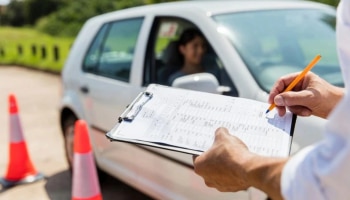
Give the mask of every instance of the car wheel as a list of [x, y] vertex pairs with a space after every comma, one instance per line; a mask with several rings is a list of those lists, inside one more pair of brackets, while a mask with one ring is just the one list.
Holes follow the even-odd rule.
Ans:
[[[77, 120], [78, 119], [74, 116], [72, 115], [68, 117], [67, 117], [63, 123], [64, 137], [64, 145], [67, 163], [68, 163], [69, 169], [72, 173], [73, 168], [73, 164], [74, 146], [74, 129], [75, 123]], [[110, 176], [105, 172], [103, 171], [96, 165], [97, 173], [98, 173], [99, 181], [103, 181]]]
[[73, 165], [74, 146], [74, 126], [77, 119], [75, 116], [69, 116], [64, 120], [63, 124], [64, 142], [64, 146], [66, 155], [66, 159], [70, 169], [72, 169]]

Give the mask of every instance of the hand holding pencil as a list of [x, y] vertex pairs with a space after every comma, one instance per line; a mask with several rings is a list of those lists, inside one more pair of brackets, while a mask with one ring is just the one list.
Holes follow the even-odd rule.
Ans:
[[[304, 77], [315, 65], [321, 58], [321, 56], [319, 55], [317, 55], [304, 69], [300, 74], [296, 77], [295, 78], [283, 92], [291, 91]], [[276, 105], [272, 99], [272, 104], [270, 106], [267, 110], [266, 113], [267, 113], [273, 109]]]

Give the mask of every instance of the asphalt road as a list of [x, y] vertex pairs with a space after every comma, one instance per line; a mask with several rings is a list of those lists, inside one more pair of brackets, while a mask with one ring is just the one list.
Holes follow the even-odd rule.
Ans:
[[[5, 189], [0, 186], [0, 200], [14, 199], [19, 200], [26, 199], [45, 200], [49, 199], [54, 200], [65, 200], [71, 198], [71, 176], [64, 155], [63, 140], [58, 122], [59, 116], [58, 107], [60, 96], [60, 76], [33, 70], [11, 66], [0, 66], [0, 169], [0, 177], [5, 175], [8, 163], [9, 124], [8, 103], [7, 101], [9, 93], [15, 94], [17, 98], [19, 108], [19, 112], [24, 135], [32, 162], [37, 170], [45, 175], [47, 179], [30, 184], [16, 186], [9, 189]], [[116, 199], [120, 200], [127, 199], [149, 199], [149, 198], [128, 186], [111, 177], [107, 176], [100, 182], [102, 195], [105, 200], [112, 199]]]

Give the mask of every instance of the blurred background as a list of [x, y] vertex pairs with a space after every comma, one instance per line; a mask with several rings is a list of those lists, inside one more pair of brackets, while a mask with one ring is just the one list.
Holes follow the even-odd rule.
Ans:
[[52, 72], [60, 72], [71, 45], [74, 41], [75, 37], [85, 21], [90, 18], [96, 15], [121, 9], [137, 6], [172, 1], [170, 0], [119, 0], [115, 1], [105, 0], [45, 0], [0, 0], [0, 64], [13, 64], [33, 67]]
[[[0, 153], [0, 176], [4, 175], [8, 162], [8, 123], [6, 95], [13, 92], [18, 96], [24, 132], [27, 136], [30, 152], [36, 166], [46, 177], [46, 181], [39, 182], [32, 185], [15, 187], [10, 189], [0, 188], [0, 199], [50, 199], [57, 200], [71, 198], [71, 173], [65, 159], [64, 144], [58, 121], [58, 107], [62, 92], [60, 86], [62, 81], [59, 75], [73, 43], [78, 33], [85, 21], [94, 16], [113, 11], [143, 5], [174, 1], [177, 0], [0, 0]], [[146, 195], [142, 194], [121, 182], [102, 173], [104, 180], [101, 184], [102, 193], [105, 199], [149, 199]], [[340, 0], [313, 0], [336, 7]], [[36, 69], [40, 70], [28, 70], [27, 68]], [[24, 66], [25, 68], [16, 66]], [[44, 73], [42, 71], [52, 73]]]
[[[85, 21], [93, 16], [108, 12], [136, 6], [173, 1], [177, 0], [117, 0], [113, 1], [109, 0], [77, 0], [73, 1], [69, 0], [0, 0], [0, 64], [4, 64], [19, 65], [37, 68], [47, 71], [59, 73], [68, 54], [70, 47], [74, 41], [75, 37]], [[334, 6], [338, 4], [339, 0], [314, 0]]]

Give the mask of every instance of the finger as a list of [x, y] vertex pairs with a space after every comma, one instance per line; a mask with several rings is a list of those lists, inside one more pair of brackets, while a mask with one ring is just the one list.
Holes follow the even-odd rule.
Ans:
[[223, 139], [227, 137], [228, 135], [229, 137], [229, 133], [227, 129], [223, 127], [218, 128], [215, 132], [215, 136], [214, 143]]
[[202, 156], [193, 156], [193, 169], [196, 174], [201, 175], [203, 170], [203, 160], [205, 160], [205, 158], [203, 158], [203, 154]]
[[276, 106], [276, 108], [278, 112], [279, 116], [284, 116], [286, 113], [286, 107], [282, 106]]
[[199, 155], [193, 155], [193, 157], [192, 158], [194, 164], [196, 160], [198, 156]]
[[287, 107], [296, 106], [302, 106], [309, 107], [310, 104], [312, 104], [313, 99], [312, 97], [314, 96], [312, 92], [308, 90], [303, 90], [297, 92], [293, 91], [285, 92], [280, 94], [275, 97], [274, 101], [277, 106], [289, 106]]
[[289, 110], [293, 113], [300, 116], [310, 116], [312, 113], [313, 112], [309, 109], [305, 107], [301, 106], [294, 106], [292, 107], [288, 107]]
[[216, 186], [215, 185], [213, 182], [205, 180], [206, 187], [207, 186], [212, 188]]
[[223, 186], [221, 187], [217, 187], [217, 190], [221, 192], [236, 192], [241, 190], [243, 190], [235, 187], [227, 187]]
[[288, 86], [295, 78], [298, 74], [299, 73], [293, 73], [282, 77], [277, 80], [270, 91], [270, 94], [268, 100], [269, 103], [273, 103], [274, 101], [275, 96], [283, 92]]

